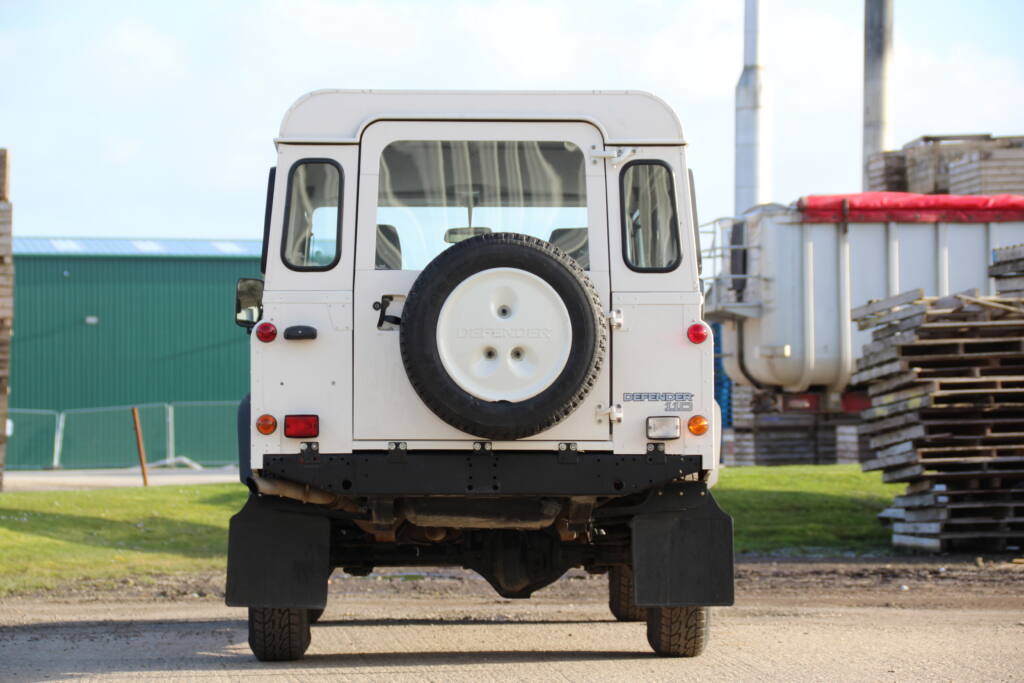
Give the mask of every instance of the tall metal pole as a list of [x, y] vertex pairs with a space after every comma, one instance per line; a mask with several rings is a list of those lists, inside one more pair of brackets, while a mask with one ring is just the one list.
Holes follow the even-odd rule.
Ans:
[[865, 0], [864, 51], [863, 143], [862, 174], [862, 189], [868, 188], [868, 174], [867, 167], [870, 156], [887, 149], [888, 99], [887, 92], [891, 58], [893, 15], [892, 0]]
[[734, 215], [739, 216], [750, 207], [769, 201], [771, 192], [769, 129], [767, 107], [763, 106], [767, 98], [763, 78], [764, 70], [759, 63], [759, 19], [758, 0], [745, 0], [744, 43], [744, 67], [735, 91], [735, 160]]

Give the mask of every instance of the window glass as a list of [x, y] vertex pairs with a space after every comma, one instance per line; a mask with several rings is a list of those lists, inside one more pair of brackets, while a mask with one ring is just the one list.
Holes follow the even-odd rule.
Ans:
[[341, 176], [339, 167], [333, 162], [323, 161], [301, 161], [292, 168], [289, 184], [289, 194], [282, 255], [287, 265], [297, 269], [312, 270], [325, 270], [337, 263], [340, 228], [339, 202], [341, 191]]
[[382, 151], [379, 179], [376, 268], [385, 269], [422, 270], [436, 255], [458, 241], [489, 232], [514, 232], [534, 236], [559, 246], [586, 268], [589, 264], [587, 244], [587, 217], [584, 157], [577, 145], [567, 142], [510, 141], [395, 141]]
[[634, 162], [626, 167], [622, 174], [621, 189], [623, 213], [623, 240], [626, 263], [635, 270], [654, 271], [672, 270], [678, 265], [680, 258], [676, 209], [673, 187], [673, 178], [668, 166], [658, 162]]

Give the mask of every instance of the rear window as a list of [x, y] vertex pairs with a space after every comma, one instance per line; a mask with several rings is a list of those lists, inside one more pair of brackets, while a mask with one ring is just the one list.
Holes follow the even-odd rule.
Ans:
[[587, 269], [589, 265], [584, 154], [571, 142], [525, 141], [437, 141], [407, 140], [390, 143], [382, 152], [379, 177], [376, 268], [384, 269], [422, 270], [436, 255], [458, 241], [489, 232], [514, 232], [534, 236], [560, 247]]
[[622, 218], [624, 259], [632, 270], [645, 272], [665, 272], [675, 269], [680, 261], [678, 226], [673, 177], [668, 165], [657, 161], [639, 161], [628, 164], [622, 171], [620, 189], [623, 214]]
[[282, 247], [282, 257], [286, 265], [295, 270], [327, 270], [335, 265], [339, 258], [340, 220], [340, 200], [342, 188], [342, 176], [340, 167], [332, 160], [312, 159], [297, 162], [291, 169], [289, 176], [285, 223]]

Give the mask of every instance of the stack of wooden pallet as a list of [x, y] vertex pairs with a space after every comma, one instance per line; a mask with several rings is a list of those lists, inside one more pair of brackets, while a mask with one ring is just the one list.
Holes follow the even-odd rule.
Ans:
[[2, 428], [7, 423], [8, 411], [8, 396], [10, 357], [10, 342], [13, 314], [13, 285], [14, 271], [12, 251], [12, 209], [9, 199], [9, 167], [7, 150], [0, 148], [0, 492], [3, 488], [3, 476], [6, 447], [6, 429]]
[[948, 169], [950, 192], [954, 194], [986, 195], [1009, 194], [1024, 194], [1024, 145], [1009, 148], [971, 151], [949, 162]]
[[905, 191], [928, 194], [968, 194], [972, 195], [1017, 194], [1024, 192], [1024, 137], [995, 137], [989, 134], [974, 135], [922, 136], [908, 143], [900, 150], [877, 153], [870, 157], [867, 164], [867, 191]]
[[903, 192], [907, 191], [906, 154], [902, 151], [883, 151], [871, 155], [868, 160], [867, 167], [867, 191], [896, 191]]
[[989, 275], [995, 279], [998, 295], [1016, 298], [1024, 298], [1024, 244], [1020, 244], [996, 249], [994, 263], [989, 269]]
[[851, 415], [819, 411], [817, 405], [792, 406], [801, 400], [803, 395], [784, 395], [772, 390], [758, 390], [748, 386], [734, 384], [732, 388], [733, 438], [732, 448], [725, 454], [724, 463], [732, 466], [755, 465], [830, 464], [838, 462], [858, 462], [855, 435], [853, 447], [844, 442], [849, 433], [844, 433], [843, 453], [840, 457], [840, 429], [851, 427]]
[[885, 482], [907, 482], [906, 494], [898, 497], [882, 517], [893, 522], [893, 545], [932, 551], [969, 547], [1003, 550], [1024, 544], [1024, 298], [980, 296], [975, 290], [941, 298], [926, 297], [918, 290], [856, 308], [852, 315], [861, 330], [873, 328], [872, 341], [865, 345], [852, 382], [865, 385], [873, 406], [861, 414], [866, 422], [860, 430], [869, 436], [873, 457], [862, 464], [863, 470], [882, 470]]

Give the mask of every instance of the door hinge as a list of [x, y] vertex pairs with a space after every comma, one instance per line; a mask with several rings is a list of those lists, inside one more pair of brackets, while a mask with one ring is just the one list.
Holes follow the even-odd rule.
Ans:
[[612, 166], [616, 166], [624, 162], [638, 153], [636, 148], [601, 149], [596, 145], [591, 147], [590, 153], [592, 164], [596, 164], [600, 161], [604, 160], [610, 162]]
[[624, 416], [623, 410], [621, 404], [614, 404], [606, 407], [604, 404], [597, 404], [595, 411], [595, 416], [598, 423], [602, 423], [606, 417], [610, 423], [621, 423]]
[[590, 163], [595, 164], [602, 161], [606, 161], [613, 166], [617, 166], [632, 158], [637, 152], [635, 147], [626, 148], [618, 146], [617, 150], [604, 150], [595, 144], [590, 149]]
[[613, 309], [606, 314], [606, 319], [611, 330], [612, 329], [622, 329], [624, 326], [624, 317], [621, 309]]

